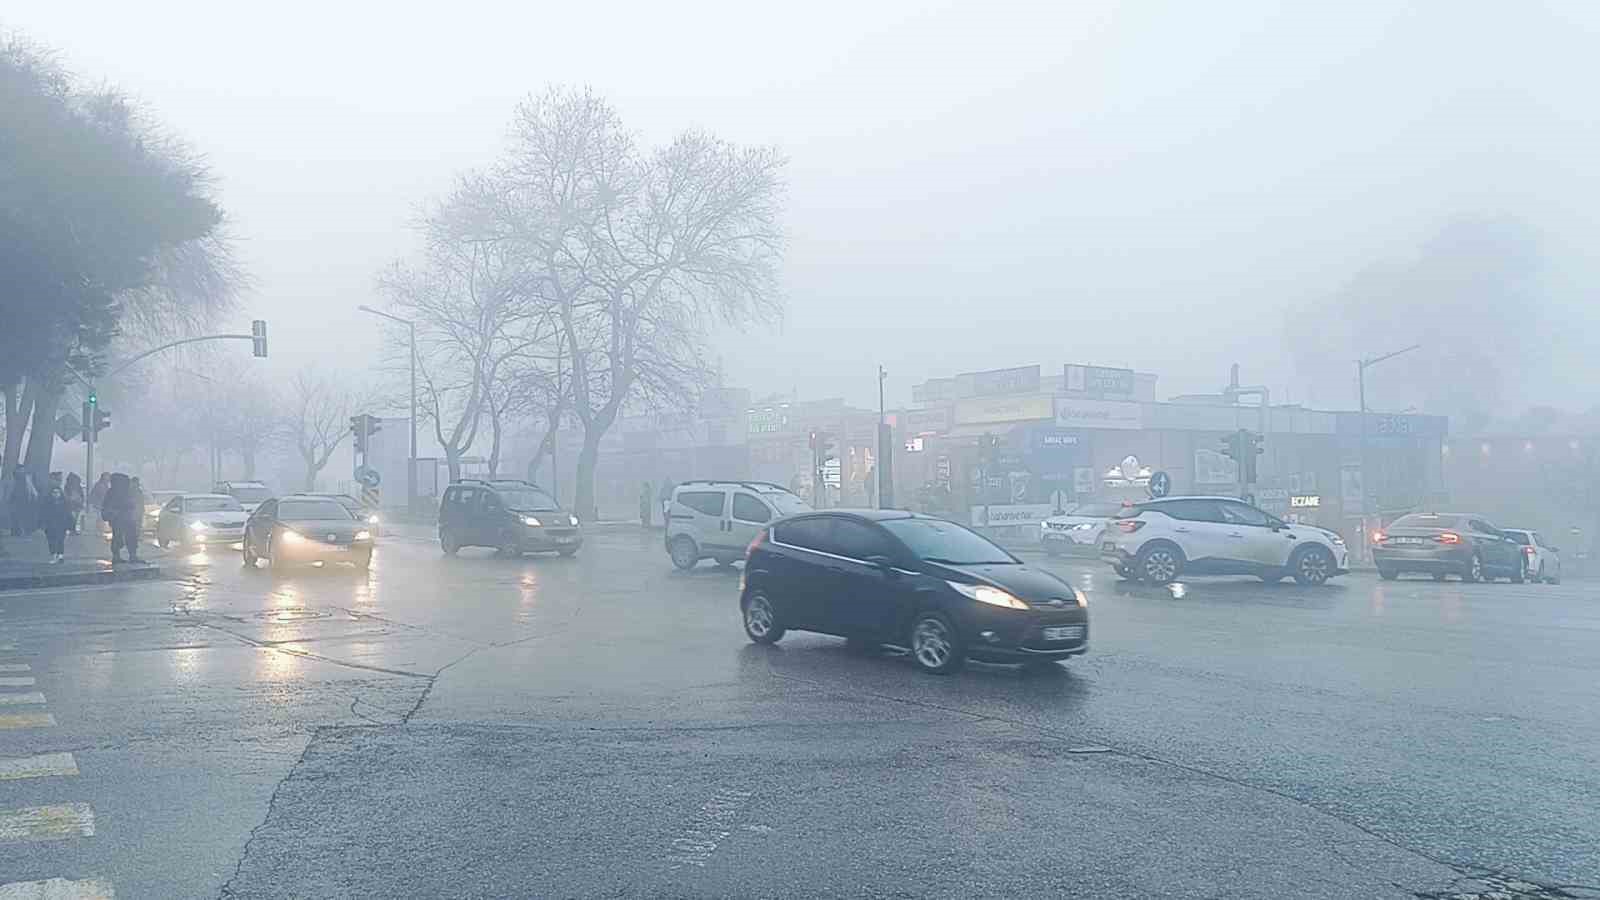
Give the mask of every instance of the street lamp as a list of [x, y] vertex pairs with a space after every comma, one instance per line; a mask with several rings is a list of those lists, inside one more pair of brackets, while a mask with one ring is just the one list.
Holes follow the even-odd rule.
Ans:
[[358, 310], [406, 325], [409, 333], [410, 379], [410, 447], [407, 476], [408, 496], [407, 510], [409, 515], [415, 515], [417, 511], [417, 489], [416, 476], [417, 454], [417, 357], [414, 321], [363, 305], [359, 305]]
[[[1367, 407], [1365, 391], [1365, 372], [1369, 367], [1420, 348], [1421, 344], [1415, 344], [1389, 353], [1357, 360], [1358, 374], [1358, 396], [1360, 427], [1360, 461], [1362, 508], [1363, 516], [1367, 513], [1369, 490], [1368, 455], [1367, 450], [1368, 446]], [[1364, 538], [1360, 545], [1363, 549], [1367, 546], [1367, 542]], [[1366, 533], [1366, 523], [1363, 517], [1362, 531]]]

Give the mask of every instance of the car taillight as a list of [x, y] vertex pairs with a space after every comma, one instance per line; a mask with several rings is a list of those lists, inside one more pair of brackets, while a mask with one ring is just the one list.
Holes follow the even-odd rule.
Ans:
[[745, 556], [747, 560], [753, 551], [764, 544], [768, 536], [768, 530], [764, 528], [759, 530], [755, 537], [747, 547]]
[[1119, 520], [1114, 523], [1123, 533], [1133, 533], [1143, 527], [1145, 523], [1142, 520], [1133, 519]]
[[1524, 546], [1523, 550], [1526, 555], [1530, 557], [1534, 555], [1535, 551], [1534, 547], [1530, 546]]
[[1459, 534], [1448, 532], [1443, 532], [1434, 539], [1441, 544], [1450, 544], [1452, 545], [1461, 543], [1461, 538]]

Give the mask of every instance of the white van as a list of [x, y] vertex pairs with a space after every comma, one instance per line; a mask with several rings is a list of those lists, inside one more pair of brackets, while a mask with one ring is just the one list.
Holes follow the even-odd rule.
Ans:
[[810, 506], [783, 486], [769, 482], [749, 481], [698, 480], [685, 482], [676, 486], [667, 510], [665, 548], [677, 569], [690, 570], [702, 559], [711, 558], [724, 567], [743, 557], [747, 548], [761, 529], [779, 518], [811, 510]]

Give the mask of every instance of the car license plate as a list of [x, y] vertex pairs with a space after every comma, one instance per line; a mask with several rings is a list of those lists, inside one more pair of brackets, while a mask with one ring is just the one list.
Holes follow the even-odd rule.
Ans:
[[1081, 640], [1084, 634], [1084, 626], [1080, 625], [1047, 627], [1043, 629], [1043, 639], [1050, 641]]
[[568, 536], [560, 536], [555, 539], [555, 543], [563, 545], [569, 545], [577, 542], [577, 537]]
[[1425, 539], [1416, 537], [1397, 537], [1391, 539], [1394, 544], [1401, 545], [1421, 545], [1426, 543]]

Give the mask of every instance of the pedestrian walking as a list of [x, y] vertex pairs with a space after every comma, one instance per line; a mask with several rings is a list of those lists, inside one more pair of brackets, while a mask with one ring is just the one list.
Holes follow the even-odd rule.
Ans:
[[64, 540], [68, 529], [73, 522], [64, 488], [59, 485], [52, 485], [48, 493], [40, 503], [39, 514], [39, 524], [46, 536], [51, 564], [60, 564], [64, 558]]
[[68, 533], [74, 535], [80, 534], [81, 516], [85, 507], [86, 500], [81, 477], [74, 471], [67, 476], [64, 487], [64, 494], [71, 520]]
[[130, 479], [128, 502], [125, 521], [127, 545], [131, 561], [139, 561], [138, 551], [146, 510], [147, 499], [142, 489], [141, 478], [135, 476]]
[[12, 474], [7, 497], [7, 505], [11, 519], [12, 535], [17, 538], [31, 533], [34, 527], [34, 509], [39, 499], [39, 494], [31, 475], [22, 464], [18, 464]]
[[127, 551], [127, 561], [137, 562], [137, 514], [132, 504], [131, 480], [125, 473], [114, 473], [109, 477], [110, 485], [101, 504], [101, 518], [109, 525], [111, 532], [111, 555], [113, 563], [124, 561], [121, 555], [123, 549]]
[[653, 523], [653, 516], [652, 509], [655, 499], [655, 494], [652, 484], [648, 480], [642, 483], [639, 499], [639, 514], [642, 527], [649, 529]]
[[103, 471], [88, 495], [88, 505], [96, 522], [103, 519], [102, 510], [105, 498], [111, 486], [111, 473]]

